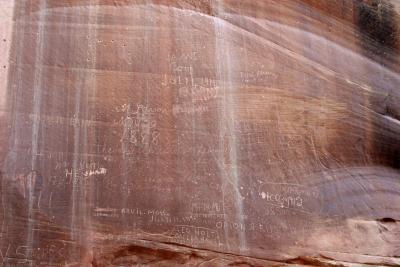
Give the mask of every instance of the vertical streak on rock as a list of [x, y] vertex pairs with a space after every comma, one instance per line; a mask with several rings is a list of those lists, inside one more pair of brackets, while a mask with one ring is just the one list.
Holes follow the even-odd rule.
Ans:
[[[197, 167], [196, 160], [197, 162], [196, 152], [197, 154], [196, 147], [196, 115], [195, 111], [196, 107], [195, 98], [195, 91], [194, 93], [195, 88], [195, 84], [193, 70], [194, 67], [192, 63], [191, 63], [189, 67], [190, 67], [190, 83], [192, 87], [191, 88], [192, 92], [191, 93], [191, 101], [193, 113], [192, 118], [192, 135], [193, 159], [192, 164], [193, 164], [192, 168], [194, 177], [197, 177]], [[190, 39], [193, 40], [193, 36], [190, 36]], [[196, 44], [194, 44], [194, 48], [196, 49]]]
[[[132, 112], [131, 111], [132, 108], [130, 99], [129, 98], [123, 103], [123, 112], [121, 120], [121, 127], [122, 127], [121, 131], [122, 135], [120, 143], [121, 147], [121, 184], [119, 189], [122, 193], [121, 198], [122, 198], [121, 202], [122, 207], [128, 207], [127, 203], [128, 201], [128, 197], [124, 190], [128, 188], [129, 176], [129, 159], [131, 156], [127, 157], [130, 153], [129, 149], [130, 147], [129, 143], [133, 124], [133, 120], [131, 117]], [[123, 227], [124, 230], [128, 226], [128, 222], [122, 221]], [[113, 14], [114, 15], [118, 12], [118, 8], [115, 8]], [[99, 196], [96, 195], [96, 201], [99, 201]], [[130, 25], [129, 23], [126, 24]]]
[[0, 54], [4, 56], [0, 60], [0, 117], [2, 112], [5, 110], [7, 97], [7, 74], [10, 50], [11, 46], [10, 47], [12, 37], [11, 34], [12, 25], [11, 27], [12, 19], [12, 12], [14, 8], [14, 0], [0, 0], [0, 34], [2, 43], [0, 47]]
[[[121, 183], [120, 192], [124, 192], [124, 187], [126, 188], [128, 185], [128, 171], [129, 173], [128, 156], [127, 158], [129, 146], [128, 142], [130, 134], [130, 125], [133, 123], [130, 117], [130, 103], [123, 103], [126, 105], [125, 109], [121, 119], [122, 129], [122, 137], [120, 142], [121, 148], [121, 161], [122, 159], [121, 168]], [[127, 207], [127, 193], [122, 193], [122, 203], [122, 207]], [[99, 197], [96, 193], [96, 203], [100, 202], [99, 201]], [[124, 230], [127, 225], [127, 222], [123, 221]], [[96, 192], [99, 191], [96, 188]]]
[[[222, 125], [222, 120], [225, 118], [223, 113], [223, 109], [219, 107], [219, 132], [220, 130], [219, 137], [219, 147], [220, 151], [217, 159], [218, 166], [222, 173], [221, 175], [222, 179], [221, 178], [222, 207], [225, 221], [227, 218], [225, 207], [225, 192], [226, 182], [224, 178], [224, 166], [220, 166], [222, 165], [220, 161], [224, 161], [224, 125]], [[215, 38], [215, 51], [216, 73], [217, 71], [216, 78], [220, 85], [223, 85], [222, 76], [222, 72], [219, 58], [220, 54], [220, 35], [222, 23], [218, 18], [214, 18], [214, 25], [215, 29], [214, 33], [216, 37]], [[225, 240], [228, 251], [230, 248], [230, 242], [228, 242], [229, 232], [227, 227], [224, 227]], [[219, 86], [220, 90], [225, 90], [225, 88]], [[217, 10], [218, 6], [217, 6], [212, 9]]]
[[[79, 157], [80, 159], [79, 153], [81, 144], [80, 143], [80, 128], [79, 124], [75, 123], [73, 124], [74, 130], [74, 135], [73, 142], [74, 146], [73, 150], [72, 175], [72, 200], [71, 207], [71, 237], [75, 240], [80, 235], [76, 235], [75, 231], [78, 224], [77, 220], [79, 216], [79, 207], [76, 207], [76, 202], [80, 203], [78, 198], [79, 194], [78, 176], [79, 166]], [[82, 78], [79, 72], [85, 71], [80, 69], [77, 74], [77, 78], [75, 91], [75, 95], [74, 102], [75, 100], [74, 113], [74, 123], [79, 119], [81, 112], [80, 108], [81, 108], [80, 102], [81, 90], [81, 85], [79, 80]]]
[[[85, 107], [89, 107], [85, 112], [91, 114], [90, 116], [86, 116], [86, 119], [93, 120], [92, 116], [96, 109], [96, 92], [97, 86], [96, 81], [97, 45], [98, 34], [97, 31], [97, 20], [98, 16], [99, 0], [91, 0], [90, 7], [89, 17], [88, 43], [88, 54], [87, 58], [88, 64], [87, 68], [92, 71], [90, 71], [86, 93], [86, 103]], [[93, 203], [92, 194], [95, 185], [92, 181], [91, 177], [85, 177], [90, 180], [86, 184], [85, 180], [83, 184], [84, 188], [83, 192], [84, 194], [82, 198], [83, 200], [82, 214], [83, 218], [82, 225], [85, 229], [84, 240], [81, 240], [81, 244], [90, 250], [90, 245], [92, 241], [90, 233], [91, 225], [90, 209]], [[83, 153], [87, 155], [91, 154], [88, 148], [88, 141], [89, 145], [98, 140], [95, 127], [91, 128], [91, 131], [88, 136], [88, 127], [84, 127], [84, 136], [85, 144]], [[89, 100], [93, 102], [89, 105]], [[90, 159], [89, 162], [93, 162]], [[89, 264], [85, 262], [84, 264]]]
[[[144, 53], [145, 57], [143, 59], [143, 65], [146, 66], [146, 72], [148, 72], [150, 68], [149, 63], [150, 62], [148, 62], [151, 57], [150, 50], [150, 40], [152, 37], [152, 30], [147, 28], [145, 28], [144, 39]], [[152, 5], [152, 0], [148, 1], [146, 1], [146, 4], [144, 12], [144, 17], [149, 19], [152, 24], [153, 17], [152, 19], [152, 14], [151, 9], [153, 8]], [[149, 105], [149, 80], [148, 76], [145, 76], [145, 84], [146, 82], [145, 89], [145, 106], [148, 107]], [[148, 142], [146, 141], [143, 145], [143, 151], [145, 155], [145, 157], [148, 157], [150, 151], [149, 150]], [[144, 132], [142, 133], [146, 136], [149, 136], [149, 130], [147, 126], [145, 126], [143, 130]], [[144, 117], [147, 117], [147, 114], [143, 114]]]
[[[27, 245], [32, 251], [34, 239], [33, 234], [34, 223], [33, 214], [33, 209], [35, 178], [38, 165], [37, 159], [39, 150], [39, 136], [40, 118], [42, 102], [43, 70], [43, 57], [45, 41], [45, 32], [47, 13], [47, 0], [42, 0], [40, 3], [38, 23], [38, 30], [36, 40], [36, 45], [34, 69], [33, 101], [32, 108], [33, 121], [31, 142], [31, 172], [28, 178], [28, 206], [29, 204], [28, 213], [28, 226]], [[32, 261], [30, 261], [30, 265], [32, 266]]]
[[[15, 79], [13, 79], [14, 83], [9, 83], [7, 89], [7, 95], [10, 99], [12, 103], [9, 103], [11, 111], [11, 132], [9, 138], [9, 148], [6, 156], [4, 165], [5, 173], [5, 177], [10, 177], [11, 179], [15, 179], [17, 170], [17, 164], [19, 155], [18, 152], [18, 146], [21, 139], [22, 132], [21, 127], [21, 121], [18, 115], [18, 111], [22, 101], [20, 101], [22, 92], [23, 71], [20, 63], [23, 62], [23, 53], [15, 53], [15, 51], [22, 51], [25, 44], [25, 24], [26, 16], [20, 14], [21, 5], [19, 2], [15, 2], [14, 12], [13, 41], [11, 46], [15, 46], [10, 54], [10, 62], [14, 62], [14, 64], [10, 64], [10, 73], [14, 72]], [[4, 203], [8, 203], [11, 196], [6, 194], [1, 194], [5, 196], [3, 200]], [[7, 188], [6, 183], [2, 184], [2, 188]], [[3, 225], [8, 225], [8, 221], [3, 223]], [[5, 214], [5, 220], [8, 220]], [[5, 182], [4, 177], [2, 182]]]
[[[15, 4], [14, 0], [0, 0], [0, 35], [3, 40], [0, 49], [0, 54], [4, 56], [0, 60], [0, 68], [2, 68], [0, 74], [0, 121], [9, 121], [5, 116], [3, 118], [3, 111], [5, 111], [8, 104], [7, 92], [8, 84], [8, 75], [11, 44], [13, 24], [13, 13]], [[7, 188], [5, 181], [5, 177], [3, 177], [3, 168], [2, 164], [4, 159], [0, 157], [0, 203], [0, 249], [8, 245], [5, 240], [6, 236], [5, 228], [6, 224], [6, 195], [5, 188]], [[0, 122], [0, 127], [5, 127], [2, 129], [0, 128], [0, 134], [2, 135], [6, 132], [5, 125]], [[3, 153], [6, 149], [6, 147], [0, 147], [0, 155], [4, 155]], [[4, 261], [4, 254], [0, 260]], [[5, 69], [1, 66], [7, 67]]]
[[[244, 214], [242, 197], [239, 191], [240, 179], [237, 163], [237, 146], [234, 128], [235, 113], [234, 106], [234, 99], [235, 87], [233, 78], [234, 64], [231, 60], [234, 56], [234, 52], [231, 46], [225, 22], [220, 18], [214, 18], [215, 31], [216, 37], [215, 51], [216, 55], [215, 58], [216, 62], [217, 80], [219, 80], [222, 96], [219, 108], [219, 130], [220, 154], [218, 160], [221, 171], [222, 185], [223, 190], [230, 189], [224, 192], [232, 192], [235, 212], [235, 221], [240, 225], [244, 225]], [[237, 232], [240, 253], [247, 248], [247, 243], [245, 233], [239, 226]], [[223, 0], [218, 0], [214, 8], [214, 12], [220, 17], [224, 15]], [[225, 207], [225, 200], [226, 196], [223, 196], [223, 204]], [[226, 237], [228, 250], [230, 249], [228, 240]], [[225, 235], [230, 236], [226, 228]]]
[[90, 97], [94, 97], [96, 93], [96, 75], [95, 70], [96, 66], [97, 22], [98, 0], [92, 0], [88, 6], [88, 12], [87, 25], [85, 28], [87, 31], [86, 63], [82, 70], [78, 70], [76, 83], [75, 94], [74, 121], [73, 125], [74, 129], [74, 141], [72, 173], [73, 173], [72, 190], [72, 198], [71, 209], [72, 213], [71, 220], [71, 235], [74, 241], [78, 241], [80, 246], [87, 248], [91, 241], [89, 236], [85, 230], [90, 230], [90, 221], [88, 206], [91, 202], [90, 197], [91, 184], [87, 184], [87, 179], [91, 179], [89, 176], [81, 177], [82, 173], [84, 173], [92, 158], [88, 156], [88, 140], [93, 137], [88, 135], [87, 126], [81, 123], [81, 120], [85, 120], [90, 119], [88, 115], [90, 111], [92, 111], [94, 106], [89, 106], [89, 101]]

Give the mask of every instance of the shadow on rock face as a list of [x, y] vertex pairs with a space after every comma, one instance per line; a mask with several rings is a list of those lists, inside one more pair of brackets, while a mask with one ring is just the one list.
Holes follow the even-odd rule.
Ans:
[[[399, 16], [396, 12], [394, 6], [390, 0], [358, 0], [356, 3], [356, 22], [360, 35], [360, 44], [363, 50], [364, 55], [383, 65], [390, 61], [396, 61], [399, 49], [399, 28], [398, 26]], [[395, 169], [400, 169], [400, 154], [399, 137], [391, 134], [388, 125], [396, 128], [399, 123], [398, 93], [394, 91], [389, 91], [383, 102], [383, 111], [378, 114], [373, 116], [374, 137], [373, 138], [373, 157], [377, 159], [379, 163]]]
[[357, 1], [357, 22], [360, 32], [365, 35], [362, 38], [362, 45], [377, 55], [382, 55], [388, 49], [398, 49], [398, 27], [396, 22], [397, 16], [393, 4], [385, 0], [370, 0], [366, 1]]

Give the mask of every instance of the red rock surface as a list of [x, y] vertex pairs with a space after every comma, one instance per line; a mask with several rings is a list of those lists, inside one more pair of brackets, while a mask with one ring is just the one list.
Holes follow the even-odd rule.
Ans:
[[399, 1], [369, 0], [245, 0], [239, 1], [225, 0], [0, 0], [1, 27], [0, 114], [0, 226], [0, 266], [291, 266], [300, 265], [333, 266], [400, 265], [400, 146]]

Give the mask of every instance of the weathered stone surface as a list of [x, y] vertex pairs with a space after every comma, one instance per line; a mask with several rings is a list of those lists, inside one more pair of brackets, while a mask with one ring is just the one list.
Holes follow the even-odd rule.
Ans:
[[400, 147], [399, 0], [354, 0], [261, 0], [224, 1], [210, 0], [0, 0], [1, 63], [0, 78], [0, 194], [0, 266], [267, 266], [306, 265], [331, 266], [400, 265]]

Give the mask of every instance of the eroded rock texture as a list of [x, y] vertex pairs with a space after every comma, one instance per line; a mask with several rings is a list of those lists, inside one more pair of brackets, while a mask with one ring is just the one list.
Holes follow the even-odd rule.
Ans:
[[1, 198], [0, 213], [0, 266], [279, 266], [304, 265], [331, 266], [400, 265], [400, 127], [399, 0], [390, 0], [108, 0], [1, 0], [0, 141]]

